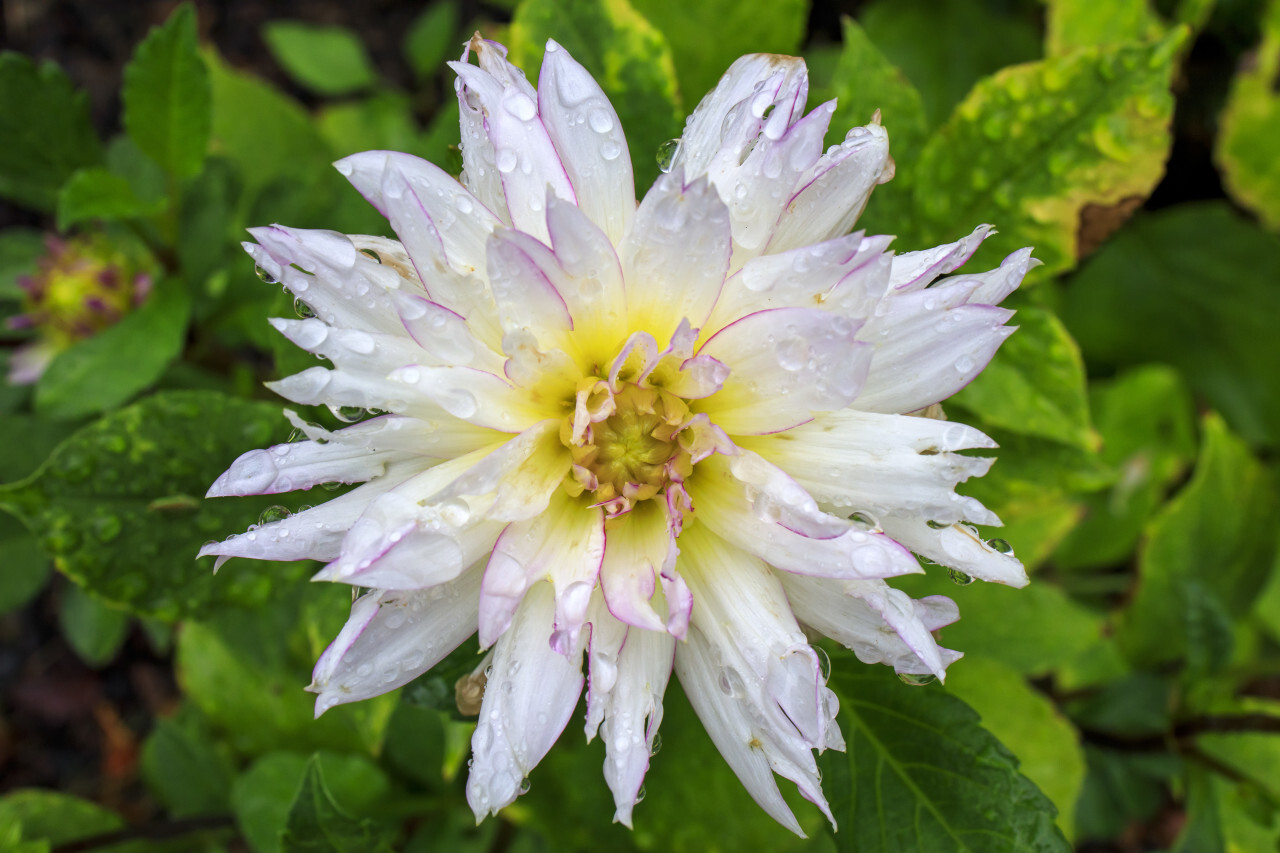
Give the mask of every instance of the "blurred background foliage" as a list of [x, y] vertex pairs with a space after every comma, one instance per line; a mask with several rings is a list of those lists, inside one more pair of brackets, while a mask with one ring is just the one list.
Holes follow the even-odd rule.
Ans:
[[[443, 851], [638, 850], [1045, 851], [1233, 853], [1280, 850], [1280, 578], [1276, 460], [1280, 417], [1280, 0], [874, 0], [839, 5], [800, 1], [546, 0], [404, 3], [137, 2], [123, 15], [90, 1], [5, 2], [0, 107], [0, 374], [0, 540], [0, 849], [18, 851]], [[822, 756], [826, 788], [842, 830], [832, 835], [814, 808], [798, 804], [811, 840], [794, 839], [749, 802], [673, 683], [661, 734], [670, 752], [655, 757], [633, 833], [612, 824], [599, 744], [584, 745], [573, 723], [517, 803], [477, 829], [462, 797], [470, 724], [453, 706], [453, 682], [475, 664], [465, 649], [403, 690], [311, 720], [309, 667], [345, 618], [348, 590], [305, 583], [314, 566], [234, 562], [217, 575], [192, 556], [203, 542], [331, 495], [202, 500], [207, 485], [239, 453], [289, 436], [264, 381], [314, 364], [268, 328], [265, 317], [294, 313], [291, 296], [257, 278], [238, 244], [248, 226], [269, 223], [383, 234], [388, 227], [328, 164], [371, 147], [409, 151], [458, 172], [457, 107], [446, 62], [474, 29], [505, 43], [533, 78], [547, 37], [561, 42], [601, 80], [627, 128], [640, 191], [658, 174], [657, 152], [732, 60], [746, 51], [802, 53], [812, 70], [811, 103], [839, 98], [830, 143], [880, 110], [898, 166], [895, 180], [877, 190], [859, 226], [897, 236], [900, 251], [957, 239], [983, 221], [999, 227], [968, 267], [983, 270], [1025, 244], [1044, 262], [1012, 299], [1020, 328], [981, 378], [946, 405], [948, 415], [986, 430], [1001, 443], [993, 473], [964, 487], [1006, 520], [999, 533], [1034, 573], [1029, 589], [956, 584], [936, 571], [902, 582], [911, 594], [947, 593], [964, 617], [942, 633], [964, 656], [944, 685], [910, 687], [829, 647], [849, 753]], [[362, 413], [317, 411], [307, 417], [332, 425]]]

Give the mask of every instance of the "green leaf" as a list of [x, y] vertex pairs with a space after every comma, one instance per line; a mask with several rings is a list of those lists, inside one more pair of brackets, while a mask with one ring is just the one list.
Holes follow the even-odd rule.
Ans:
[[1111, 841], [1133, 822], [1149, 820], [1167, 801], [1169, 779], [1179, 769], [1176, 757], [1161, 753], [1121, 752], [1086, 746], [1085, 751], [1088, 769], [1085, 786], [1077, 805], [1076, 842], [1081, 843], [1091, 840]]
[[67, 585], [63, 590], [59, 611], [59, 620], [63, 635], [81, 660], [92, 667], [99, 668], [112, 661], [118, 653], [126, 637], [129, 626], [129, 617], [126, 612], [109, 606], [77, 586]]
[[1006, 341], [988, 366], [976, 380], [953, 397], [950, 404], [965, 408], [976, 415], [980, 423], [1022, 434], [1039, 437], [1074, 445], [1086, 450], [1096, 450], [1100, 441], [1090, 422], [1084, 366], [1078, 346], [1056, 316], [1044, 309], [1024, 306], [1016, 314], [1017, 332]]
[[1116, 484], [1108, 491], [1086, 497], [1087, 515], [1054, 553], [1054, 563], [1059, 569], [1100, 568], [1123, 564], [1133, 552], [1145, 523], [1163, 498], [1164, 491], [1184, 475], [1195, 455], [1195, 420], [1192, 400], [1181, 378], [1170, 368], [1152, 365], [1127, 372], [1112, 380], [1096, 382], [1090, 388], [1092, 409], [1103, 441], [1101, 459], [1119, 472]]
[[1016, 589], [998, 584], [974, 583], [960, 588], [951, 582], [944, 571], [934, 570], [922, 576], [908, 576], [895, 579], [893, 584], [915, 598], [931, 595], [946, 595], [958, 604], [962, 619], [940, 631], [941, 641], [945, 646], [999, 662], [1025, 675], [1041, 675], [1082, 653], [1100, 640], [1104, 621], [1096, 614], [1068, 598], [1060, 588], [1045, 580], [1034, 578], [1026, 588]]
[[1221, 116], [1214, 155], [1222, 174], [1225, 187], [1235, 200], [1256, 214], [1268, 229], [1280, 231], [1280, 163], [1275, 156], [1274, 141], [1280, 133], [1280, 95], [1273, 84], [1280, 69], [1280, 0], [1272, 0], [1262, 23], [1263, 39], [1250, 61], [1242, 62], [1231, 87], [1226, 106]]
[[[1267, 580], [1276, 541], [1272, 520], [1278, 502], [1266, 472], [1241, 440], [1230, 433], [1220, 418], [1211, 414], [1203, 421], [1203, 441], [1194, 476], [1151, 523], [1140, 559], [1138, 589], [1120, 624], [1119, 638], [1126, 655], [1136, 662], [1151, 663], [1172, 660], [1189, 652], [1204, 651], [1205, 639], [1217, 641], [1224, 629], [1219, 623], [1245, 614]], [[1224, 627], [1230, 641], [1230, 622]]]
[[[244, 185], [236, 218], [241, 227], [279, 220], [301, 227], [335, 227], [324, 219], [339, 189], [350, 189], [331, 166], [332, 155], [306, 111], [294, 100], [259, 78], [232, 68], [214, 53], [206, 53], [213, 95], [212, 152], [233, 163]], [[270, 190], [287, 187], [283, 196]], [[250, 219], [251, 212], [264, 218]], [[261, 200], [258, 210], [251, 209]]]
[[916, 85], [923, 99], [929, 127], [937, 127], [979, 79], [1011, 64], [1030, 61], [1039, 57], [1039, 32], [1035, 17], [1025, 9], [1020, 15], [993, 14], [988, 4], [977, 0], [876, 0], [860, 10], [859, 21], [871, 42]]
[[525, 0], [517, 8], [510, 28], [510, 60], [526, 71], [530, 79], [536, 81], [546, 40], [553, 38], [592, 74], [616, 108], [628, 141], [638, 193], [642, 194], [658, 173], [656, 153], [663, 142], [680, 135], [680, 98], [673, 52], [665, 36], [626, 0]]
[[72, 419], [109, 409], [122, 404], [152, 384], [184, 347], [191, 300], [181, 279], [164, 279], [157, 285], [145, 304], [132, 312], [115, 325], [79, 342], [55, 356], [36, 386], [35, 404], [38, 412], [51, 418]]
[[0, 551], [4, 556], [4, 566], [0, 573], [0, 615], [23, 607], [35, 597], [43, 588], [52, 570], [52, 563], [41, 549], [37, 540], [16, 519], [0, 516]]
[[[1136, 218], [1073, 277], [1064, 297], [1062, 316], [1092, 364], [1131, 365], [1157, 360], [1178, 367], [1194, 390], [1225, 416], [1234, 429], [1251, 442], [1280, 447], [1280, 370], [1280, 343], [1272, 318], [1280, 315], [1280, 291], [1269, 271], [1280, 251], [1280, 240], [1235, 215], [1225, 203], [1185, 204]], [[1142, 318], [1141, 334], [1135, 330], [1133, 318]]]
[[161, 203], [155, 202], [147, 203], [138, 198], [128, 180], [99, 166], [77, 171], [64, 186], [59, 196], [57, 213], [58, 229], [65, 232], [73, 225], [92, 219], [101, 219], [111, 221], [130, 219], [151, 215], [160, 209]]
[[196, 13], [190, 3], [178, 7], [165, 23], [152, 29], [125, 69], [122, 94], [124, 127], [140, 150], [175, 178], [189, 178], [199, 173], [208, 149], [211, 129], [211, 94], [208, 70], [197, 52], [196, 39]]
[[1153, 40], [1164, 34], [1166, 27], [1151, 5], [1150, 0], [1110, 0], [1106, 3], [1096, 3], [1089, 0], [1048, 0], [1046, 16], [1046, 51], [1051, 56], [1064, 56], [1083, 48], [1120, 46], [1125, 44]]
[[175, 717], [161, 718], [143, 744], [141, 759], [142, 773], [151, 791], [165, 806], [173, 817], [177, 818], [224, 813], [229, 806], [233, 764], [202, 718], [186, 706]]
[[232, 602], [255, 604], [265, 601], [285, 582], [298, 578], [304, 566], [227, 570], [216, 577], [194, 557], [203, 541], [243, 529], [279, 496], [203, 501], [198, 498], [238, 454], [282, 438], [286, 428], [276, 405], [243, 401], [208, 392], [166, 392], [106, 416], [63, 442], [36, 476], [0, 490], [0, 507], [20, 515], [64, 573], [100, 596], [138, 612], [168, 619], [200, 613], [211, 607]]
[[377, 74], [363, 44], [355, 33], [343, 27], [317, 25], [300, 21], [274, 20], [263, 26], [262, 35], [273, 57], [290, 76], [302, 86], [320, 95], [331, 96], [348, 94], [367, 88], [376, 82]]
[[302, 785], [289, 811], [286, 827], [281, 842], [281, 850], [285, 853], [377, 853], [390, 850], [378, 829], [372, 822], [353, 818], [340, 808], [326, 786], [318, 757], [313, 756], [307, 765]]
[[926, 244], [956, 239], [957, 233], [983, 221], [997, 225], [1001, 235], [988, 241], [973, 263], [993, 265], [997, 256], [1031, 244], [1049, 275], [1072, 268], [1082, 253], [1081, 234], [1102, 227], [1096, 220], [1127, 212], [1150, 193], [1163, 174], [1169, 147], [1173, 99], [1169, 91], [1174, 56], [1184, 34], [1182, 30], [1154, 45], [1080, 51], [1068, 56], [1007, 68], [979, 82], [925, 147], [913, 181], [920, 232]]
[[1070, 851], [1068, 843], [1054, 823], [1054, 805], [1019, 771], [1017, 759], [978, 723], [978, 715], [960, 700], [936, 688], [913, 688], [900, 683], [889, 668], [855, 664], [849, 659], [836, 666], [830, 683], [840, 699], [840, 716], [848, 750], [845, 756], [827, 752], [822, 763], [844, 777], [828, 791], [834, 816], [843, 830], [835, 835], [838, 850], [871, 853], [906, 851], [970, 851], [984, 853]]
[[448, 136], [443, 140], [430, 138], [420, 130], [413, 116], [413, 106], [408, 96], [394, 92], [383, 92], [358, 101], [338, 104], [324, 108], [317, 116], [317, 125], [335, 156], [340, 157], [363, 151], [388, 149], [410, 153], [440, 164], [444, 162], [448, 145], [458, 143], [458, 126], [455, 102], [446, 104], [442, 113], [452, 113]]
[[[926, 137], [925, 116], [921, 95], [899, 69], [876, 48], [858, 23], [847, 17], [843, 22], [843, 44], [828, 88], [820, 93], [820, 99], [838, 98], [838, 105], [827, 134], [827, 144], [837, 144], [851, 128], [868, 124], [876, 111], [881, 112], [881, 122], [889, 131], [893, 156], [900, 163], [915, 164]], [[866, 227], [869, 233], [908, 233], [902, 226], [911, 220], [910, 182], [914, 176], [914, 168], [902, 168], [891, 182], [877, 188], [860, 227]]]
[[36, 271], [38, 259], [46, 253], [45, 238], [38, 230], [12, 227], [0, 232], [0, 298], [22, 299], [23, 291], [17, 284], [19, 277], [32, 274]]
[[[1280, 800], [1280, 779], [1275, 772], [1280, 763], [1280, 738], [1274, 732], [1254, 731], [1216, 732], [1210, 730], [1197, 734], [1195, 743], [1198, 749], [1234, 771], [1241, 777], [1259, 786], [1273, 799]], [[1280, 721], [1280, 702], [1249, 697], [1240, 701], [1232, 711], [1269, 716]]]
[[365, 758], [322, 751], [309, 758], [301, 753], [271, 752], [259, 758], [235, 780], [231, 800], [237, 823], [257, 853], [276, 853], [282, 849], [281, 837], [290, 818], [291, 809], [300, 794], [304, 781], [314, 766], [333, 782], [329, 793], [338, 808], [358, 814], [368, 812], [389, 789], [389, 781], [383, 772]]
[[123, 819], [116, 813], [83, 799], [59, 792], [33, 789], [11, 791], [0, 798], [0, 826], [13, 823], [20, 824], [22, 837], [24, 841], [45, 840], [55, 845], [119, 829], [124, 825]]
[[984, 728], [996, 735], [1019, 758], [1021, 772], [1041, 789], [1059, 810], [1058, 825], [1069, 839], [1073, 831], [1075, 803], [1085, 778], [1085, 758], [1075, 728], [1060, 713], [1049, 698], [1031, 687], [1020, 673], [1004, 664], [967, 653], [965, 658], [948, 669], [946, 690], [961, 699], [981, 715]]
[[176, 662], [178, 677], [191, 701], [214, 725], [225, 732], [225, 741], [239, 753], [253, 755], [280, 748], [307, 751], [324, 748], [376, 753], [399, 697], [395, 692], [377, 698], [334, 708], [315, 720], [313, 695], [305, 691], [316, 658], [341, 628], [349, 609], [349, 593], [343, 586], [296, 584], [286, 589], [278, 589], [270, 607], [253, 610], [226, 608], [213, 613], [206, 621], [185, 623], [179, 635]]
[[444, 67], [444, 62], [457, 57], [459, 53], [457, 46], [463, 39], [459, 37], [459, 16], [457, 7], [452, 0], [436, 0], [423, 9], [404, 36], [403, 48], [405, 57], [419, 80], [429, 79], [440, 73]]
[[50, 212], [55, 208], [60, 187], [76, 169], [100, 163], [102, 156], [101, 145], [91, 123], [86, 95], [74, 89], [65, 73], [51, 63], [38, 66], [28, 58], [15, 53], [6, 52], [0, 55], [0, 130], [0, 196], [20, 205]]
[[431, 788], [438, 789], [444, 785], [443, 774], [445, 755], [445, 714], [433, 708], [420, 707], [401, 699], [389, 721], [384, 752], [390, 765], [405, 776]]
[[688, 106], [692, 107], [714, 87], [732, 62], [747, 53], [797, 54], [806, 31], [809, 0], [775, 0], [769, 3], [744, 3], [739, 0], [702, 0], [692, 3], [679, 0], [633, 0], [635, 9], [662, 32], [671, 48], [681, 91]]

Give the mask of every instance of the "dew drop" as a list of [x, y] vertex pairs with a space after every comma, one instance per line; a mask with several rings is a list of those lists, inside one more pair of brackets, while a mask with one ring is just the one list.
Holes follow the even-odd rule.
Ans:
[[745, 690], [745, 686], [737, 670], [732, 667], [726, 667], [720, 670], [718, 685], [721, 691], [727, 696], [731, 698], [736, 698], [742, 696]]
[[513, 149], [507, 148], [503, 148], [498, 151], [496, 155], [496, 165], [498, 170], [504, 174], [512, 172], [516, 167], [518, 163], [518, 155]]
[[260, 266], [255, 266], [255, 272], [258, 278], [263, 281], [270, 284], [276, 283], [276, 280], [273, 276]]
[[819, 646], [813, 646], [814, 650], [819, 660], [820, 671], [824, 684], [829, 680], [832, 670], [832, 665], [826, 650]]
[[948, 575], [951, 581], [960, 586], [966, 586], [971, 584], [975, 581], [973, 577], [957, 569], [948, 569]]
[[929, 685], [937, 680], [935, 675], [929, 674], [898, 673], [899, 680], [906, 685], [916, 687]]
[[519, 795], [524, 795], [528, 793], [531, 788], [531, 783], [529, 777], [526, 776], [521, 780], [518, 791]]
[[660, 145], [657, 151], [656, 159], [659, 169], [664, 173], [670, 172], [679, 149], [681, 143], [681, 139], [677, 138], [668, 140]]
[[998, 538], [994, 538], [987, 542], [988, 547], [1001, 554], [1011, 555], [1015, 552], [1012, 546], [1008, 541]]
[[596, 109], [591, 112], [588, 118], [588, 123], [592, 130], [601, 134], [610, 132], [614, 127], [614, 123], [608, 112], [602, 109]]
[[345, 423], [355, 423], [361, 420], [368, 415], [368, 411], [361, 407], [355, 406], [335, 406], [330, 404], [328, 407], [333, 414], [335, 418]]
[[284, 520], [292, 514], [286, 507], [279, 505], [272, 505], [263, 510], [259, 518], [259, 525], [264, 525]]
[[307, 319], [313, 318], [317, 316], [315, 310], [300, 298], [296, 298], [293, 303], [294, 311], [300, 318]]
[[650, 757], [657, 755], [662, 746], [662, 736], [660, 732], [654, 733], [654, 735], [650, 749]]
[[646, 789], [643, 784], [638, 791], [634, 803], [638, 804], [643, 801], [646, 795]]
[[343, 484], [337, 481], [330, 481], [321, 483], [322, 488], [328, 491], [335, 491], [341, 488]]
[[970, 372], [974, 366], [974, 362], [972, 358], [966, 355], [964, 355], [957, 359], [954, 366], [957, 372], [964, 374]]
[[614, 161], [621, 153], [621, 147], [614, 139], [609, 139], [602, 143], [600, 150], [600, 154], [603, 159], [607, 161]]

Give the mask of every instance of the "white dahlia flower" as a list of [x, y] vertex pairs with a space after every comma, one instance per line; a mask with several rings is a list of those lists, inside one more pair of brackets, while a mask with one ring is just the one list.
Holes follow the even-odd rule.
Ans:
[[835, 701], [808, 635], [822, 634], [915, 680], [938, 677], [960, 654], [940, 647], [931, 633], [959, 617], [949, 598], [910, 599], [885, 579], [923, 570], [912, 552], [961, 574], [1017, 586], [1027, 581], [1021, 564], [965, 525], [1000, 523], [980, 502], [954, 493], [955, 483], [986, 473], [992, 461], [955, 452], [994, 444], [978, 430], [917, 414], [971, 382], [1011, 331], [1000, 303], [1033, 263], [1024, 249], [990, 272], [951, 276], [991, 230], [984, 225], [954, 244], [894, 256], [887, 237], [848, 234], [875, 185], [892, 176], [886, 133], [876, 119], [823, 152], [833, 101], [804, 114], [809, 79], [802, 59], [762, 54], [741, 57], [690, 117], [667, 170], [636, 205], [630, 156], [617, 115], [601, 89], [565, 50], [549, 41], [536, 91], [499, 45], [475, 37], [455, 68], [465, 169], [460, 181], [427, 161], [385, 150], [354, 155], [335, 165], [388, 220], [400, 240], [277, 227], [257, 228], [247, 249], [263, 272], [284, 284], [315, 316], [271, 321], [293, 343], [329, 361], [270, 386], [294, 403], [381, 414], [331, 433], [286, 412], [308, 439], [244, 454], [212, 485], [209, 496], [277, 493], [336, 482], [364, 484], [330, 501], [207, 547], [201, 554], [328, 563], [316, 577], [367, 589], [313, 672], [317, 712], [404, 686], [477, 632], [486, 679], [466, 793], [478, 819], [509, 804], [568, 723], [586, 684], [586, 736], [602, 735], [616, 819], [630, 826], [673, 669], [714, 743], [757, 802], [782, 825], [801, 832], [772, 775], [787, 777], [830, 818], [813, 751], [843, 747]]

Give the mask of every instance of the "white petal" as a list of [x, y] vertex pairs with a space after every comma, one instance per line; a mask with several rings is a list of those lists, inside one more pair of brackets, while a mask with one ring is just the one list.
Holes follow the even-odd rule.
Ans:
[[637, 209], [635, 219], [619, 250], [627, 288], [627, 299], [633, 324], [650, 332], [657, 341], [669, 340], [682, 319], [687, 319], [693, 328], [699, 328], [710, 314], [727, 274], [732, 242], [728, 210], [712, 186], [702, 177], [685, 186], [682, 173], [678, 170], [660, 176]]
[[476, 565], [453, 582], [425, 591], [372, 591], [353, 603], [350, 619], [317, 662], [309, 690], [318, 694], [315, 709], [317, 717], [333, 706], [377, 696], [404, 685], [436, 664], [475, 632], [481, 571]]
[[870, 360], [871, 348], [854, 340], [861, 322], [814, 309], [780, 308], [753, 313], [723, 328], [701, 348], [699, 355], [708, 355], [729, 366], [731, 372], [721, 391], [708, 399], [706, 409], [715, 423], [729, 434], [757, 434], [785, 430], [812, 419], [814, 413], [842, 408], [857, 396]]
[[[461, 150], [464, 167], [462, 180], [505, 224], [510, 225], [510, 216], [499, 173], [496, 167], [494, 148], [485, 127], [485, 115], [479, 98], [458, 78], [454, 83], [459, 105]], [[506, 61], [507, 48], [496, 42], [473, 37], [464, 50], [460, 61], [468, 62], [472, 49], [476, 51], [481, 67], [490, 73], [512, 84], [524, 86], [530, 98], [537, 97], [519, 70]]]
[[276, 494], [297, 489], [307, 489], [322, 483], [350, 483], [367, 481], [384, 473], [387, 462], [395, 456], [405, 456], [389, 452], [373, 453], [359, 444], [322, 445], [310, 440], [277, 445], [270, 448], [250, 451], [240, 456], [211, 486], [205, 497], [236, 496], [259, 494]]
[[404, 285], [414, 287], [390, 266], [381, 264], [361, 254], [348, 236], [335, 232], [274, 226], [248, 229], [259, 244], [245, 243], [241, 244], [263, 272], [286, 287], [324, 322], [351, 328], [371, 332], [398, 333], [399, 322], [387, 293]]
[[440, 366], [411, 364], [392, 370], [388, 377], [392, 384], [401, 384], [403, 397], [411, 390], [453, 416], [475, 425], [505, 432], [523, 431], [546, 417], [544, 412], [534, 407], [504, 379], [488, 372], [468, 367]]
[[619, 118], [603, 91], [587, 71], [554, 41], [548, 41], [540, 72], [538, 90], [539, 112], [548, 134], [558, 152], [577, 197], [577, 206], [618, 245], [627, 229], [635, 211], [635, 192], [630, 156]]
[[[487, 343], [501, 341], [496, 321], [475, 326], [459, 314], [422, 296], [398, 291], [391, 295], [405, 329], [428, 358], [407, 359], [419, 363], [473, 367], [493, 373], [501, 372], [502, 358]], [[477, 333], [477, 329], [490, 332], [482, 337]]]
[[886, 532], [911, 550], [941, 565], [956, 569], [972, 577], [1016, 587], [1026, 586], [1029, 582], [1024, 566], [1013, 555], [993, 550], [972, 528], [959, 524], [935, 528], [919, 517], [887, 515], [880, 521]]
[[861, 662], [870, 664], [883, 663], [894, 667], [897, 672], [918, 674], [929, 673], [943, 680], [947, 665], [960, 657], [959, 653], [939, 647], [931, 632], [958, 619], [959, 613], [954, 603], [942, 596], [933, 596], [917, 601], [879, 580], [845, 581], [781, 574], [780, 579], [797, 618], [806, 625], [834, 639], [854, 651]]
[[955, 484], [986, 473], [995, 459], [988, 457], [971, 457], [947, 451], [947, 445], [992, 446], [992, 442], [975, 429], [926, 418], [875, 414], [845, 410], [817, 416], [812, 422], [775, 435], [740, 438], [739, 446], [756, 451], [788, 473], [821, 504], [846, 517], [854, 511], [879, 515], [885, 513], [916, 514], [929, 519], [951, 522], [965, 519], [986, 525], [997, 521], [976, 499], [955, 494]]
[[[623, 329], [626, 319], [626, 298], [621, 267], [611, 237], [601, 230], [577, 207], [553, 196], [548, 196], [547, 223], [557, 263], [549, 268], [561, 277], [554, 280], [557, 289], [568, 306], [575, 325], [584, 330], [593, 330], [609, 339], [609, 345], [614, 346]], [[635, 206], [633, 201], [626, 219], [630, 223]]]
[[883, 578], [922, 571], [912, 555], [887, 536], [821, 512], [810, 496], [794, 481], [750, 451], [743, 451], [738, 458], [715, 456], [701, 463], [689, 486], [698, 520], [711, 530], [779, 569], [802, 574], [850, 579]]
[[1025, 248], [1016, 251], [1007, 256], [998, 268], [972, 277], [982, 282], [970, 297], [970, 303], [997, 305], [1018, 287], [1029, 270], [1041, 264], [1039, 260], [1031, 257], [1032, 248]]
[[273, 327], [301, 349], [329, 360], [336, 367], [349, 372], [364, 373], [379, 378], [399, 365], [421, 361], [424, 352], [412, 339], [406, 338], [401, 328], [396, 334], [372, 332], [329, 325], [317, 318], [298, 319], [270, 318]]
[[[616, 809], [614, 819], [630, 828], [632, 812], [649, 765], [663, 713], [662, 699], [672, 670], [676, 641], [670, 634], [632, 628], [627, 632], [616, 662], [616, 679], [611, 688], [600, 700], [604, 723], [600, 730], [606, 749], [604, 776], [614, 796]], [[593, 656], [591, 661], [593, 676], [597, 660]]]
[[545, 240], [547, 236], [544, 207], [548, 188], [563, 199], [576, 203], [576, 197], [560, 158], [539, 116], [537, 104], [527, 85], [505, 84], [483, 69], [457, 62], [449, 63], [458, 75], [463, 87], [475, 97], [484, 116], [484, 128], [494, 149], [495, 164], [507, 203], [512, 227]]
[[440, 259], [459, 274], [485, 273], [485, 241], [501, 221], [452, 176], [434, 164], [412, 155], [390, 151], [367, 151], [339, 160], [335, 165], [387, 218], [412, 258], [429, 293], [439, 298], [449, 294], [434, 294], [439, 282], [432, 259]]
[[1015, 330], [1004, 325], [1014, 312], [986, 305], [963, 304], [979, 284], [976, 280], [967, 280], [948, 287], [937, 287], [917, 292], [891, 294], [883, 300], [881, 310], [859, 331], [858, 338], [876, 347], [867, 379], [853, 407], [864, 411], [902, 413], [915, 411], [949, 398], [975, 378], [984, 369], [1002, 342]]
[[534, 425], [510, 440], [454, 481], [445, 489], [428, 499], [431, 504], [441, 504], [460, 499], [467, 501], [472, 511], [494, 521], [519, 521], [539, 515], [547, 508], [550, 498], [570, 469], [570, 455], [559, 440], [559, 421], [547, 420]]
[[392, 489], [419, 473], [431, 463], [427, 460], [406, 460], [388, 468], [384, 475], [320, 505], [291, 515], [284, 519], [259, 526], [220, 542], [211, 542], [202, 547], [197, 556], [219, 555], [218, 566], [231, 557], [286, 561], [308, 559], [328, 561], [337, 558], [344, 537], [372, 499]]
[[893, 258], [890, 287], [898, 291], [914, 291], [926, 288], [939, 276], [953, 271], [966, 263], [980, 245], [994, 230], [991, 225], [980, 225], [970, 234], [956, 242], [942, 245], [931, 249], [898, 255]]
[[496, 233], [489, 243], [490, 282], [504, 332], [527, 327], [542, 342], [561, 341], [561, 334], [574, 328], [574, 323], [564, 299], [556, 287], [557, 272], [554, 256], [547, 247], [527, 234], [505, 229]]
[[771, 140], [779, 139], [800, 116], [806, 102], [808, 86], [807, 71], [803, 59], [772, 54], [752, 54], [741, 57], [732, 64], [712, 91], [705, 96], [688, 119], [673, 164], [673, 170], [682, 169], [691, 179], [705, 173], [740, 164], [748, 147], [762, 135]]
[[792, 197], [780, 217], [767, 250], [772, 253], [824, 241], [850, 232], [866, 204], [872, 189], [892, 176], [892, 162], [889, 158], [887, 132], [877, 124], [852, 129], [840, 146], [824, 155], [813, 169], [813, 176]]
[[891, 258], [885, 251], [892, 237], [865, 237], [858, 232], [820, 244], [753, 258], [739, 271], [729, 278], [703, 333], [713, 333], [736, 320], [756, 311], [782, 307], [815, 308], [838, 313], [851, 318], [866, 318], [886, 291]]
[[509, 525], [498, 539], [486, 569], [480, 602], [480, 641], [482, 648], [491, 645], [511, 622], [512, 616], [528, 589], [544, 577], [553, 581], [555, 590], [555, 629], [550, 639], [557, 650], [566, 654], [576, 645], [605, 552], [604, 516], [601, 508], [589, 506], [557, 489], [543, 513], [531, 519]]
[[475, 732], [472, 738], [473, 758], [467, 784], [467, 800], [479, 820], [513, 802], [520, 792], [521, 783], [554, 743], [567, 724], [577, 704], [583, 685], [581, 670], [581, 646], [568, 655], [557, 654], [548, 647], [555, 611], [551, 584], [539, 583], [528, 591], [509, 628], [498, 641]]

